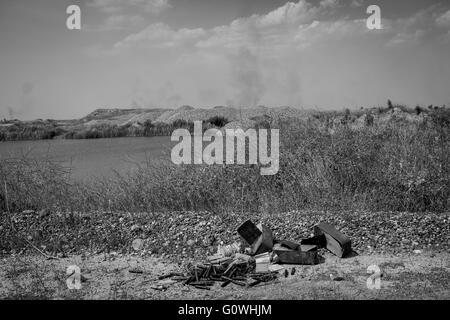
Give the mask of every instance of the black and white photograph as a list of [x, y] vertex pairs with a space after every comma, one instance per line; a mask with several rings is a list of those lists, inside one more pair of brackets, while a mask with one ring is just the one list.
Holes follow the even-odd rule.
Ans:
[[279, 312], [275, 302], [329, 300], [450, 300], [450, 0], [13, 0], [0, 0], [0, 300], [100, 300], [179, 301], [166, 312], [189, 318], [273, 316]]

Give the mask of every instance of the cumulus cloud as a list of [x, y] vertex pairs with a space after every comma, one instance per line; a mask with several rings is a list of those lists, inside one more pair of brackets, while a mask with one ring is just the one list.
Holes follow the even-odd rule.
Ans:
[[[297, 105], [302, 103], [302, 69], [299, 62], [304, 55], [317, 55], [322, 48], [345, 48], [346, 44], [356, 41], [363, 48], [367, 48], [374, 41], [389, 48], [420, 45], [431, 34], [436, 35], [436, 24], [445, 25], [446, 14], [437, 16], [436, 5], [409, 16], [393, 19], [383, 18], [383, 30], [367, 30], [365, 17], [356, 19], [335, 14], [344, 4], [336, 0], [323, 0], [313, 5], [310, 1], [300, 0], [296, 2], [290, 2], [266, 14], [257, 14], [237, 19], [228, 24], [210, 28], [189, 28], [175, 29], [164, 23], [155, 23], [116, 42], [111, 51], [116, 53], [131, 52], [135, 49], [144, 49], [136, 52], [146, 52], [150, 55], [169, 53], [174, 74], [185, 68], [192, 66], [205, 71], [211, 68], [223, 72], [217, 78], [228, 77], [227, 87], [222, 91], [229, 95], [226, 103], [238, 106], [257, 106], [268, 96]], [[351, 3], [346, 2], [345, 6], [362, 6], [364, 1], [356, 0]], [[446, 30], [439, 35], [447, 34]], [[205, 61], [215, 61], [210, 64]]]
[[323, 0], [320, 2], [320, 6], [324, 8], [336, 8], [340, 5], [339, 0]]
[[118, 15], [113, 15], [106, 18], [101, 24], [97, 26], [89, 25], [84, 25], [82, 30], [90, 32], [91, 31], [96, 31], [100, 32], [105, 31], [115, 31], [128, 30], [132, 30], [143, 27], [145, 23], [145, 19], [138, 15], [130, 15], [120, 14]]
[[300, 79], [295, 68], [282, 64], [272, 68], [273, 62], [292, 60], [298, 50], [306, 47], [310, 42], [319, 40], [322, 35], [331, 36], [338, 33], [342, 36], [359, 28], [364, 29], [362, 24], [351, 21], [318, 23], [315, 19], [319, 19], [330, 11], [335, 9], [339, 2], [335, 0], [325, 0], [314, 6], [305, 0], [301, 0], [296, 3], [290, 2], [266, 14], [237, 19], [229, 24], [208, 29], [199, 28], [195, 29], [181, 29], [175, 30], [162, 23], [155, 23], [136, 33], [130, 35], [114, 45], [114, 50], [131, 50], [135, 48], [164, 49], [172, 49], [176, 48], [185, 55], [204, 60], [205, 56], [215, 56], [218, 62], [229, 66], [229, 83], [235, 93], [228, 99], [228, 103], [241, 106], [257, 106], [269, 86], [266, 82], [271, 81], [271, 86], [275, 86], [273, 74], [280, 73], [276, 70], [284, 70], [285, 74], [276, 76], [280, 81], [289, 85], [282, 85], [289, 92], [285, 92], [291, 101], [300, 101], [299, 95]]
[[332, 41], [339, 41], [349, 37], [354, 38], [369, 33], [365, 27], [365, 20], [348, 20], [326, 21], [319, 21], [315, 20], [311, 24], [300, 26], [294, 38], [298, 49], [307, 49], [315, 44]]
[[[340, 4], [337, 0], [322, 0], [318, 6], [314, 6], [305, 0], [301, 0], [296, 3], [290, 2], [264, 15], [253, 15], [249, 17], [237, 19], [226, 25], [215, 27], [211, 29], [185, 29], [173, 30], [167, 25], [160, 23], [153, 24], [137, 33], [131, 35], [116, 43], [115, 48], [129, 48], [134, 46], [163, 47], [173, 47], [179, 45], [189, 45], [198, 49], [210, 49], [217, 48], [234, 50], [235, 53], [243, 47], [254, 49], [261, 49], [261, 47], [276, 49], [295, 46], [292, 41], [298, 41], [305, 42], [306, 33], [311, 32], [316, 40], [322, 32], [326, 37], [334, 33], [341, 35], [353, 32], [359, 33], [365, 31], [365, 26], [359, 20], [317, 21]], [[300, 47], [305, 46], [300, 43]]]
[[102, 12], [109, 15], [106, 19], [103, 20], [100, 24], [96, 25], [87, 24], [83, 26], [83, 30], [88, 32], [95, 31], [110, 31], [135, 30], [144, 26], [145, 20], [142, 15], [142, 13], [147, 13], [156, 15], [171, 7], [169, 0], [90, 0], [87, 4], [87, 6], [96, 8]]
[[194, 42], [205, 35], [207, 33], [202, 28], [194, 29], [189, 29], [185, 28], [177, 30], [174, 30], [164, 23], [156, 23], [147, 27], [139, 32], [128, 36], [114, 45], [114, 49], [124, 49], [134, 47], [161, 48], [167, 48], [190, 44]]
[[[303, 0], [296, 3], [289, 2], [275, 10], [265, 15], [260, 16], [256, 15], [246, 19], [241, 19], [234, 22], [235, 24], [239, 24], [245, 26], [253, 23], [257, 26], [262, 27], [270, 27], [289, 24], [295, 24], [302, 23], [306, 22], [318, 14], [319, 8], [313, 6], [307, 2]], [[323, 0], [320, 5], [323, 7], [329, 6], [329, 1], [333, 3], [336, 1], [334, 0]]]
[[[445, 14], [436, 19], [436, 16], [439, 15], [438, 11], [440, 7], [436, 5], [432, 5], [409, 16], [395, 19], [384, 19], [383, 23], [383, 27], [389, 37], [386, 43], [387, 47], [404, 46], [412, 46], [421, 44], [426, 38], [437, 37], [442, 37], [442, 32], [435, 28], [436, 23], [445, 19]], [[443, 18], [440, 21], [439, 18]]]
[[169, 0], [91, 0], [88, 4], [88, 6], [94, 7], [106, 13], [116, 13], [122, 11], [128, 7], [135, 7], [149, 13], [158, 14], [167, 9], [171, 7]]
[[[136, 33], [130, 35], [115, 44], [113, 50], [131, 49], [136, 47], [159, 48], [170, 48], [179, 47], [186, 51], [218, 51], [228, 54], [238, 54], [244, 47], [251, 52], [273, 57], [279, 56], [281, 52], [289, 50], [304, 50], [315, 44], [331, 41], [360, 38], [364, 36], [368, 39], [374, 39], [378, 36], [383, 37], [385, 45], [392, 47], [399, 45], [418, 45], [428, 34], [437, 32], [432, 29], [434, 25], [445, 26], [450, 23], [450, 11], [437, 16], [437, 6], [433, 5], [410, 16], [393, 19], [383, 18], [383, 29], [376, 32], [370, 32], [366, 27], [364, 18], [356, 19], [330, 14], [343, 4], [338, 0], [323, 0], [314, 5], [305, 0], [300, 0], [296, 2], [288, 2], [284, 5], [266, 14], [256, 14], [248, 17], [236, 19], [229, 24], [206, 29], [200, 28], [185, 28], [176, 30], [165, 24], [161, 23], [153, 24]], [[355, 0], [348, 6], [358, 6], [363, 4], [362, 0]], [[103, 1], [121, 2], [121, 0], [96, 0]]]
[[364, 5], [364, 0], [352, 0], [351, 4], [350, 5], [351, 7], [358, 8]]
[[419, 43], [426, 33], [424, 30], [417, 30], [414, 32], [409, 33], [405, 32], [401, 32], [397, 34], [392, 38], [388, 41], [386, 45], [390, 47], [393, 47], [406, 44], [411, 46]]
[[441, 15], [436, 18], [436, 22], [437, 26], [441, 27], [448, 28], [450, 27], [450, 10], [447, 11], [447, 12]]

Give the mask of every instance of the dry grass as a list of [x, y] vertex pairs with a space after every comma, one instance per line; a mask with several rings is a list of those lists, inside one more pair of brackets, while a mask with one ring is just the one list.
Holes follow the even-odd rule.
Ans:
[[176, 166], [169, 163], [149, 164], [129, 174], [122, 174], [88, 183], [73, 183], [65, 169], [48, 160], [38, 161], [30, 159], [4, 160], [0, 161], [0, 209], [7, 210], [4, 191], [8, 191], [8, 204], [11, 211], [51, 208], [64, 211], [116, 210], [136, 212], [170, 210], [208, 210], [216, 212], [238, 211], [255, 212], [285, 211], [308, 208], [315, 209], [348, 209], [423, 212], [427, 211], [440, 212], [448, 211], [450, 203], [450, 142], [449, 127], [443, 122], [435, 122], [431, 125], [395, 122], [378, 126], [367, 126], [361, 131], [344, 124], [330, 131], [319, 123], [294, 120], [278, 124], [281, 136], [280, 147], [280, 170], [275, 176], [261, 176], [259, 165], [194, 165]]

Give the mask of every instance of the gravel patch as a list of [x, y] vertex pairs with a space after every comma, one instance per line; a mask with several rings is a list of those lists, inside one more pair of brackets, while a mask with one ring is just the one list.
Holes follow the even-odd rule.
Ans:
[[30, 250], [35, 251], [31, 244], [44, 252], [57, 256], [84, 252], [99, 253], [110, 252], [119, 254], [134, 253], [143, 255], [150, 254], [167, 257], [176, 261], [187, 259], [200, 259], [216, 251], [219, 243], [228, 244], [240, 239], [235, 229], [245, 220], [251, 219], [255, 222], [261, 221], [273, 230], [275, 239], [298, 241], [311, 236], [314, 226], [321, 221], [325, 221], [333, 225], [352, 240], [352, 246], [358, 254], [382, 253], [419, 252], [430, 250], [446, 252], [450, 249], [450, 213], [442, 213], [344, 212], [294, 211], [285, 213], [267, 214], [250, 214], [233, 213], [221, 215], [208, 212], [170, 212], [133, 214], [96, 212], [87, 214], [70, 214], [54, 213], [44, 216], [32, 211], [28, 211], [10, 216], [2, 213], [0, 236], [0, 250], [1, 254], [20, 253]]

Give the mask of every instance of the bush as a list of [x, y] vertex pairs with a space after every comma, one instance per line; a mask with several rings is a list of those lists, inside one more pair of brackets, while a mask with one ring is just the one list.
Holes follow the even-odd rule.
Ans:
[[50, 121], [35, 121], [30, 123], [26, 123], [18, 121], [14, 121], [10, 126], [4, 126], [0, 127], [0, 141], [30, 140], [52, 139], [57, 136], [63, 135], [65, 132], [65, 130], [57, 126], [54, 122]]
[[[310, 122], [292, 121], [280, 123], [280, 170], [275, 176], [261, 176], [259, 165], [190, 165], [176, 166], [170, 163], [153, 163], [132, 172], [90, 182], [72, 183], [69, 176], [56, 164], [28, 160], [0, 161], [0, 182], [7, 184], [10, 206], [14, 211], [51, 206], [66, 210], [90, 211], [107, 209], [136, 212], [170, 210], [193, 210], [263, 212], [286, 211], [304, 208], [325, 210], [358, 209], [377, 211], [411, 211], [415, 212], [434, 211], [439, 212], [448, 211], [450, 207], [450, 143], [448, 127], [411, 125], [398, 123], [380, 127], [374, 125], [363, 130], [353, 130], [345, 125], [339, 127], [332, 133], [318, 125]], [[145, 126], [153, 130], [173, 130], [172, 124]], [[3, 189], [0, 193], [1, 209], [6, 209]]]
[[450, 127], [450, 109], [444, 107], [440, 108], [439, 108], [432, 112], [430, 114], [433, 124], [437, 127], [441, 128], [445, 128], [449, 129]]
[[220, 116], [214, 116], [210, 118], [205, 122], [209, 123], [215, 127], [216, 127], [220, 128], [224, 126], [229, 122], [227, 118]]
[[0, 210], [6, 211], [8, 209], [14, 212], [27, 209], [33, 209], [35, 210], [47, 208], [67, 208], [72, 207], [72, 203], [71, 186], [68, 171], [57, 163], [49, 160], [37, 160], [25, 158], [19, 159], [4, 159], [0, 160]]

